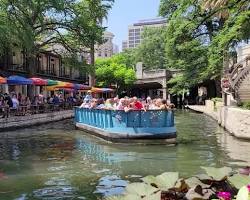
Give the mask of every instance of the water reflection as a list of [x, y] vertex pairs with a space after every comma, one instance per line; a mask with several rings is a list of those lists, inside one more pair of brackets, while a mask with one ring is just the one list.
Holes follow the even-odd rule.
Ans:
[[33, 128], [25, 129], [21, 131], [3, 133], [0, 142], [0, 199], [9, 200], [17, 199], [20, 200], [31, 200], [35, 199], [39, 200], [70, 199], [96, 199], [100, 196], [112, 195], [121, 193], [128, 182], [150, 174], [156, 175], [166, 171], [179, 171], [182, 176], [187, 176], [201, 172], [200, 166], [236, 166], [249, 164], [250, 158], [250, 154], [245, 150], [249, 149], [250, 143], [245, 141], [238, 140], [229, 135], [212, 120], [204, 115], [184, 111], [177, 113], [176, 119], [179, 145], [172, 147], [160, 145], [149, 146], [139, 145], [125, 145], [111, 144], [74, 129], [72, 122], [68, 121]]

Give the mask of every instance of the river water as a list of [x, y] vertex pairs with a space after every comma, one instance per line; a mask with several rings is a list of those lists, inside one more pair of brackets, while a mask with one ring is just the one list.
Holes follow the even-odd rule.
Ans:
[[157, 175], [167, 171], [178, 171], [184, 177], [190, 176], [202, 172], [200, 166], [214, 166], [218, 167], [227, 166], [236, 167], [250, 165], [250, 142], [239, 140], [231, 136], [217, 125], [217, 123], [205, 115], [195, 113], [188, 111], [178, 111], [176, 114], [176, 124], [178, 132], [178, 146], [170, 146], [156, 145], [152, 146], [112, 144], [91, 136], [79, 130], [74, 130], [73, 120], [68, 120], [51, 124], [29, 128], [21, 130], [1, 133], [0, 144], [0, 200], [77, 200], [84, 199], [93, 200], [100, 199], [104, 196], [119, 194], [123, 191], [125, 185], [130, 181], [136, 181], [142, 176], [151, 175]]

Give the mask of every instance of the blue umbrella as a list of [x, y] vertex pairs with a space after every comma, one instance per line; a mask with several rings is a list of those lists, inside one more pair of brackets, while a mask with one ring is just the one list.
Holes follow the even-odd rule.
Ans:
[[31, 85], [33, 83], [32, 80], [25, 78], [21, 76], [12, 75], [14, 76], [9, 76], [7, 79], [7, 84], [12, 85]]

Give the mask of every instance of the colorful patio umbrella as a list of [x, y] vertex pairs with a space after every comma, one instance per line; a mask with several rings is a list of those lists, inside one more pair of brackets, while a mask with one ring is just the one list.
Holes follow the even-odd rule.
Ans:
[[58, 85], [58, 83], [59, 81], [49, 79], [45, 80], [47, 81], [47, 86], [53, 86]]
[[7, 82], [6, 78], [0, 76], [0, 84], [6, 84]]
[[57, 85], [55, 86], [58, 88], [63, 88], [74, 89], [74, 84], [72, 83], [59, 81]]
[[39, 86], [44, 86], [48, 85], [48, 81], [40, 78], [37, 78], [33, 77], [35, 78], [30, 78], [32, 81], [34, 85]]
[[86, 85], [80, 84], [74, 84], [74, 88], [77, 90], [88, 90], [92, 88]]
[[91, 91], [97, 93], [111, 92], [115, 91], [114, 90], [110, 88], [100, 88], [92, 87]]
[[32, 84], [32, 80], [25, 78], [21, 76], [18, 76], [14, 75], [7, 78], [7, 84], [12, 85], [30, 85]]

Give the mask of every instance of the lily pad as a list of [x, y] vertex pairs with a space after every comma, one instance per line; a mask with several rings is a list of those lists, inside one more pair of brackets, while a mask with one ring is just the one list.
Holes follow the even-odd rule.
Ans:
[[143, 182], [145, 182], [145, 183], [157, 186], [159, 189], [163, 190], [167, 190], [174, 187], [177, 181], [178, 181], [179, 175], [177, 172], [167, 172], [155, 177], [153, 176], [149, 176], [142, 178]]
[[149, 185], [145, 183], [133, 183], [129, 184], [126, 188], [126, 194], [137, 195], [140, 197], [144, 197], [149, 196], [157, 192], [159, 189], [156, 188], [151, 186], [152, 185]]
[[141, 196], [140, 198], [138, 195], [126, 194], [128, 195], [118, 196], [114, 196], [108, 197], [104, 200], [133, 200], [131, 199], [136, 200], [141, 200]]
[[143, 200], [161, 200], [161, 191], [158, 192], [149, 196], [144, 197]]
[[238, 193], [237, 196], [236, 200], [250, 200], [249, 192], [247, 187], [245, 186], [241, 188]]
[[195, 177], [192, 177], [185, 180], [185, 181], [189, 188], [192, 188], [197, 186], [198, 185], [199, 185], [203, 188], [208, 188], [209, 186], [209, 185], [202, 183], [199, 179]]
[[228, 178], [228, 180], [232, 185], [238, 189], [242, 188], [242, 187], [247, 185], [250, 184], [250, 176], [243, 175], [239, 174], [237, 174], [233, 175], [234, 176]]
[[224, 179], [229, 176], [232, 172], [232, 168], [226, 167], [221, 168], [207, 167], [200, 167], [205, 170], [208, 176], [211, 176], [214, 180], [219, 181], [220, 181]]
[[206, 174], [199, 174], [194, 176], [196, 177], [200, 180], [210, 180], [213, 178], [211, 177]]
[[[202, 189], [201, 186], [197, 186], [193, 188], [192, 188], [187, 192], [185, 198], [186, 196], [186, 199], [190, 200], [199, 199], [206, 200], [210, 199], [210, 197], [215, 193], [210, 189]], [[198, 190], [199, 192], [196, 191]]]

